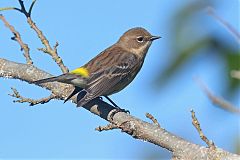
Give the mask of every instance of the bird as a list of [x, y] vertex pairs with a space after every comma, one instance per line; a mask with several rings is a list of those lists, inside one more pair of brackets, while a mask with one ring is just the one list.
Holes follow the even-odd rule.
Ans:
[[131, 83], [138, 73], [142, 67], [145, 58], [149, 48], [154, 40], [161, 38], [160, 36], [154, 36], [150, 34], [147, 30], [141, 27], [136, 27], [126, 31], [119, 39], [117, 42], [98, 54], [98, 55], [82, 66], [71, 71], [58, 76], [38, 80], [33, 82], [33, 83], [38, 85], [44, 83], [53, 82], [57, 81], [63, 83], [72, 84], [75, 88], [73, 92], [66, 98], [64, 102], [68, 101], [72, 97], [78, 93], [82, 94], [80, 98], [77, 103], [77, 107], [83, 106], [92, 100], [96, 98], [104, 96], [116, 107], [118, 107], [108, 96], [118, 92], [125, 88], [127, 85]]

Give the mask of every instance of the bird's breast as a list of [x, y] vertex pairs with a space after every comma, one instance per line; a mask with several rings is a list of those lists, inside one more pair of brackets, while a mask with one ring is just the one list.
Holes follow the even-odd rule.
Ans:
[[82, 78], [78, 78], [71, 80], [71, 84], [74, 84], [72, 85], [77, 86], [81, 88], [85, 88], [86, 84], [87, 84], [87, 80]]

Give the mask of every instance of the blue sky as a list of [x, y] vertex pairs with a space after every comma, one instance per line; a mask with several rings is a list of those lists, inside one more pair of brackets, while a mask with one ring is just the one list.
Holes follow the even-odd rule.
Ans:
[[[126, 89], [112, 96], [113, 101], [131, 111], [131, 114], [147, 121], [144, 116], [146, 112], [152, 113], [159, 121], [162, 127], [175, 134], [197, 144], [205, 145], [200, 139], [196, 131], [191, 124], [190, 108], [194, 109], [204, 131], [208, 137], [214, 141], [216, 145], [231, 152], [235, 152], [236, 138], [239, 134], [239, 117], [213, 106], [193, 80], [193, 76], [199, 76], [216, 93], [221, 92], [222, 84], [220, 70], [226, 68], [221, 60], [216, 61], [217, 68], [213, 66], [211, 59], [202, 61], [200, 57], [184, 66], [182, 70], [168, 83], [157, 92], [152, 89], [152, 84], [158, 73], [156, 67], [164, 68], [172, 57], [171, 50], [171, 16], [185, 4], [195, 2], [191, 0], [186, 1], [162, 0], [140, 1], [134, 0], [112, 1], [108, 0], [102, 1], [78, 1], [74, 0], [64, 1], [43, 1], [38, 0], [33, 10], [32, 17], [39, 27], [45, 34], [53, 46], [57, 40], [59, 44], [59, 54], [70, 70], [82, 65], [107, 47], [116, 42], [121, 34], [130, 28], [140, 26], [145, 28], [154, 35], [159, 35], [163, 38], [154, 42], [149, 51], [142, 69], [137, 77]], [[11, 92], [10, 87], [15, 87], [24, 96], [34, 98], [40, 98], [48, 95], [50, 91], [16, 80], [0, 79], [1, 96], [0, 115], [0, 158], [40, 158], [115, 159], [138, 159], [157, 154], [169, 155], [167, 151], [148, 143], [134, 139], [118, 130], [99, 133], [93, 129], [100, 125], [106, 125], [107, 122], [81, 108], [76, 108], [74, 104], [69, 102], [65, 104], [61, 101], [54, 100], [46, 104], [30, 107], [26, 104], [12, 103], [13, 98], [7, 95]], [[25, 43], [29, 44], [31, 55], [36, 66], [55, 75], [61, 74], [60, 70], [50, 57], [37, 50], [43, 46], [35, 34], [29, 27], [24, 16], [14, 11], [7, 11], [3, 13], [7, 20], [20, 32]], [[24, 59], [17, 43], [10, 40], [11, 34], [1, 22], [0, 25], [0, 51], [1, 58], [24, 63]], [[225, 19], [235, 28], [239, 28], [239, 0], [225, 1], [220, 4], [213, 6], [221, 16]], [[0, 1], [0, 7], [11, 6], [18, 6], [17, 0]], [[221, 32], [227, 32], [217, 23], [205, 24], [206, 25], [216, 25]], [[234, 104], [239, 105], [237, 96], [230, 99]], [[232, 43], [236, 43], [230, 35], [226, 34]], [[208, 17], [211, 21], [215, 20]]]

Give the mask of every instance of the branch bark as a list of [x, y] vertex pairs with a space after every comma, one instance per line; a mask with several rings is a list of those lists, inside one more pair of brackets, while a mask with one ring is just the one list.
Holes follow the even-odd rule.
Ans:
[[[128, 114], [123, 112], [119, 112], [113, 115], [111, 114], [115, 111], [114, 107], [105, 102], [100, 99], [95, 99], [83, 107], [84, 108], [106, 120], [113, 124], [124, 132], [136, 139], [140, 139], [154, 144], [167, 149], [173, 153], [173, 159], [184, 160], [188, 159], [203, 160], [209, 159], [210, 160], [220, 159], [229, 160], [235, 160], [240, 159], [240, 156], [223, 150], [223, 149], [217, 147], [214, 149], [202, 146], [192, 143], [177, 136], [169, 132], [162, 128], [158, 125], [146, 122]], [[20, 63], [13, 62], [2, 58], [0, 58], [0, 77], [5, 77], [9, 78], [18, 79], [30, 83], [37, 79], [46, 78], [52, 76], [52, 75], [34, 66]], [[63, 99], [69, 95], [74, 88], [70, 85], [63, 84], [61, 83], [56, 82], [43, 84], [40, 86], [49, 90], [60, 99]], [[76, 96], [71, 99], [75, 104], [78, 101]]]
[[[192, 159], [197, 160], [214, 160], [218, 159], [231, 160], [240, 159], [240, 156], [226, 151], [217, 147], [206, 147], [195, 144], [181, 138], [163, 129], [154, 117], [149, 114], [145, 115], [154, 123], [149, 123], [123, 112], [115, 112], [116, 110], [114, 107], [98, 98], [96, 98], [83, 107], [92, 113], [110, 122], [110, 124], [104, 127], [98, 127], [97, 130], [101, 131], [115, 129], [119, 129], [136, 139], [143, 140], [159, 146], [171, 151], [173, 155], [172, 159], [177, 160], [188, 160]], [[32, 65], [19, 63], [0, 58], [0, 77], [16, 79], [24, 81], [31, 84], [36, 80], [51, 77], [52, 75]], [[31, 12], [36, 0], [33, 0], [28, 12], [26, 10], [22, 0], [18, 0], [21, 8], [10, 7], [0, 8], [0, 11], [7, 10], [17, 10], [25, 15], [30, 26], [37, 34], [40, 40], [45, 47], [40, 50], [50, 55], [59, 66], [64, 73], [68, 72], [67, 67], [63, 63], [62, 59], [58, 55], [57, 50], [58, 42], [52, 49], [46, 37], [31, 19]], [[37, 100], [23, 97], [15, 89], [12, 96], [19, 98], [18, 102], [28, 102], [33, 105], [41, 103], [46, 103], [52, 99], [64, 99], [74, 90], [73, 86], [56, 82], [51, 83], [41, 84], [39, 86], [51, 91], [53, 93], [48, 97]], [[79, 97], [75, 96], [71, 98], [73, 103], [77, 103]], [[200, 125], [196, 118], [195, 119], [197, 129], [203, 134], [200, 129]]]

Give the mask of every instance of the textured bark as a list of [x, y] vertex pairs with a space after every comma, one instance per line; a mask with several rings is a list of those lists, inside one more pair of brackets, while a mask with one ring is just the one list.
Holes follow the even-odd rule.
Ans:
[[[235, 160], [240, 159], [240, 156], [223, 150], [217, 147], [216, 149], [212, 149], [189, 142], [171, 133], [160, 127], [156, 124], [152, 124], [141, 120], [128, 114], [123, 112], [119, 112], [115, 114], [111, 114], [116, 110], [110, 105], [106, 103], [99, 99], [95, 99], [86, 105], [84, 108], [106, 120], [112, 123], [124, 132], [130, 135], [134, 138], [143, 140], [154, 144], [167, 149], [172, 152], [174, 160], [188, 160], [192, 159], [197, 160]], [[52, 75], [31, 65], [23, 64], [10, 61], [0, 58], [0, 77], [5, 77], [9, 78], [18, 79], [30, 83], [36, 80], [52, 76]], [[60, 99], [63, 99], [67, 97], [74, 88], [70, 85], [63, 84], [57, 82], [53, 83], [42, 84], [41, 86], [49, 90]], [[76, 96], [71, 99], [75, 103], [78, 101]]]

